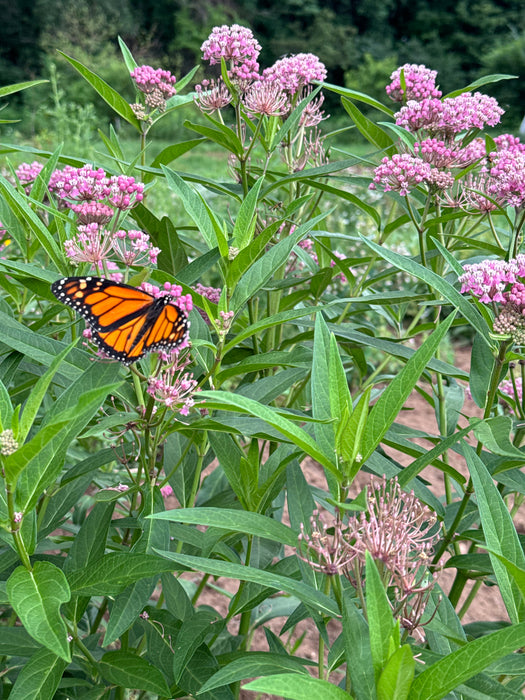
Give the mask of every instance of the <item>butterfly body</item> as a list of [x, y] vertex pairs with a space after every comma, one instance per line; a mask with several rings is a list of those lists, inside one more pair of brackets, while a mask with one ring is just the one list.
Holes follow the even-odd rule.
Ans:
[[128, 285], [97, 277], [68, 277], [55, 281], [50, 289], [58, 299], [82, 315], [91, 328], [94, 341], [105, 354], [128, 365], [143, 357], [145, 353], [157, 350], [172, 350], [182, 343], [186, 336], [188, 328], [187, 317], [181, 309], [171, 303], [175, 298], [169, 295], [157, 298], [145, 291]]

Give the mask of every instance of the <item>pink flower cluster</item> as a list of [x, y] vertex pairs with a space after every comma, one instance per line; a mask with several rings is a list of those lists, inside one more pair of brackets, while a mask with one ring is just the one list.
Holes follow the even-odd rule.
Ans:
[[[220, 299], [221, 293], [221, 288], [216, 288], [209, 286], [207, 287], [199, 283], [193, 287], [194, 291], [207, 299], [213, 303], [218, 304]], [[211, 323], [207, 313], [203, 309], [198, 308], [199, 313], [209, 326]]]
[[431, 136], [450, 137], [473, 128], [481, 129], [487, 126], [494, 126], [499, 123], [504, 110], [499, 107], [496, 99], [478, 92], [473, 94], [469, 93], [463, 93], [453, 98], [446, 98], [442, 101], [436, 98], [426, 98], [420, 101], [410, 100], [395, 114], [396, 124], [414, 132], [425, 129]]
[[[426, 98], [439, 98], [442, 94], [440, 90], [436, 87], [435, 82], [437, 75], [437, 71], [431, 70], [422, 65], [412, 64], [405, 64], [393, 72], [390, 77], [391, 83], [386, 86], [386, 92], [391, 99], [396, 102], [405, 102], [409, 100], [413, 100], [420, 101]], [[406, 91], [401, 84], [401, 78], [402, 74], [406, 87]]]
[[519, 280], [525, 278], [525, 254], [519, 254], [516, 258], [508, 261], [487, 259], [475, 264], [467, 264], [463, 265], [464, 272], [459, 278], [462, 293], [469, 292], [479, 299], [481, 303], [490, 304], [498, 302], [504, 305], [510, 303], [517, 305], [525, 311], [525, 285]]
[[[124, 175], [108, 176], [102, 168], [95, 169], [90, 165], [86, 165], [81, 168], [66, 167], [62, 170], [56, 170], [52, 173], [49, 184], [49, 190], [57, 196], [61, 202], [77, 214], [78, 219], [76, 236], [65, 241], [64, 245], [67, 256], [72, 263], [88, 262], [97, 273], [101, 274], [115, 269], [116, 265], [109, 259], [113, 254], [119, 262], [127, 266], [146, 264], [155, 264], [160, 250], [151, 244], [149, 236], [142, 231], [117, 229], [118, 217], [143, 199], [144, 183], [137, 182], [133, 177]], [[122, 276], [117, 270], [110, 276], [118, 282]], [[105, 228], [113, 219], [111, 231]]]
[[94, 169], [92, 165], [87, 164], [81, 168], [75, 168], [67, 165], [63, 170], [55, 170], [52, 174], [48, 185], [50, 192], [54, 193], [69, 208], [78, 203], [85, 202], [97, 202], [112, 206], [121, 211], [129, 209], [142, 200], [144, 187], [143, 183], [137, 182], [133, 177], [121, 175], [108, 177], [102, 168]]
[[213, 64], [220, 63], [222, 58], [230, 62], [229, 69], [230, 77], [242, 80], [250, 80], [259, 78], [259, 65], [257, 61], [261, 48], [250, 29], [234, 24], [230, 26], [224, 25], [214, 27], [210, 35], [202, 45], [203, 59]]
[[[35, 160], [31, 164], [24, 162], [15, 170], [15, 174], [22, 185], [32, 184], [36, 179], [44, 166]], [[30, 188], [26, 188], [26, 191], [30, 190]]]
[[164, 370], [157, 375], [148, 378], [148, 385], [147, 392], [160, 404], [173, 410], [177, 410], [183, 416], [188, 416], [190, 408], [195, 404], [193, 397], [198, 388], [198, 382], [193, 378], [193, 374], [184, 371], [191, 361], [189, 355], [184, 358], [177, 356], [172, 366]]
[[495, 153], [491, 153], [489, 158], [492, 163], [490, 170], [490, 182], [489, 191], [494, 197], [503, 199], [508, 206], [517, 207], [522, 207], [525, 203], [525, 151], [514, 147], [507, 150], [499, 150]]
[[311, 53], [301, 53], [280, 59], [271, 66], [263, 71], [263, 80], [271, 82], [276, 81], [284, 91], [293, 96], [313, 81], [325, 81], [327, 74], [326, 68], [317, 56]]
[[375, 174], [372, 182], [368, 188], [375, 189], [378, 184], [386, 191], [398, 191], [400, 195], [405, 196], [418, 185], [428, 179], [431, 173], [431, 165], [421, 159], [405, 153], [406, 154], [394, 154], [392, 158], [384, 157], [380, 165], [375, 170]]
[[142, 65], [135, 68], [130, 74], [138, 89], [146, 95], [155, 91], [159, 91], [165, 100], [176, 94], [176, 90], [174, 86], [176, 81], [176, 77], [172, 75], [169, 71], [161, 69], [155, 69], [147, 65]]

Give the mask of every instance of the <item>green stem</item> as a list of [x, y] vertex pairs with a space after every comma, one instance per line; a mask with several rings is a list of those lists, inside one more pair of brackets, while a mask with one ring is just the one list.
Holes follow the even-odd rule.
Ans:
[[[437, 550], [433, 560], [434, 566], [438, 562], [454, 538], [457, 529], [462, 519], [470, 499], [474, 491], [472, 480], [473, 479], [469, 478], [464, 495], [453, 522]], [[483, 419], [488, 418], [491, 414], [494, 401], [501, 377], [501, 374], [509, 342], [505, 341], [500, 344], [498, 355], [495, 359], [491, 375], [490, 383], [484, 410]], [[482, 443], [479, 441], [475, 452], [480, 456], [482, 449]]]

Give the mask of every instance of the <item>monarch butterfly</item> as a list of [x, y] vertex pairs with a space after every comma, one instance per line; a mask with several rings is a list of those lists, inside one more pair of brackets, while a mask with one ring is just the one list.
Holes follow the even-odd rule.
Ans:
[[175, 298], [169, 295], [156, 298], [152, 295], [132, 286], [97, 277], [67, 277], [54, 282], [51, 287], [51, 291], [59, 300], [81, 314], [91, 327], [94, 341], [109, 357], [129, 365], [142, 357], [148, 352], [161, 349], [168, 351], [180, 345], [186, 337], [188, 326], [186, 314], [180, 309], [170, 303]]

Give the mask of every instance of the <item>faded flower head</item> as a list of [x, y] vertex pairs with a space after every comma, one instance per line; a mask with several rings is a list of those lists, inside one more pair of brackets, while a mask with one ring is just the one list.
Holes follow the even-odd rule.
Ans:
[[270, 82], [276, 81], [284, 91], [293, 96], [313, 81], [325, 81], [327, 74], [326, 68], [317, 56], [311, 53], [300, 53], [277, 60], [271, 67], [267, 68], [263, 71], [263, 80]]
[[178, 355], [172, 365], [155, 376], [149, 377], [147, 392], [160, 404], [175, 411], [176, 410], [183, 416], [188, 416], [190, 408], [195, 404], [193, 397], [198, 388], [198, 383], [193, 377], [192, 373], [185, 372], [186, 367], [191, 363], [191, 359], [188, 354], [184, 357]]
[[211, 114], [227, 106], [232, 100], [232, 96], [221, 77], [217, 81], [204, 79], [201, 84], [195, 86], [196, 95], [194, 101], [197, 107], [203, 112]]
[[[436, 87], [435, 82], [437, 75], [437, 71], [428, 69], [424, 65], [410, 64], [405, 64], [393, 72], [390, 77], [391, 83], [386, 86], [386, 92], [391, 99], [396, 102], [405, 102], [409, 100], [421, 101], [426, 98], [439, 98], [442, 94], [440, 90]], [[406, 90], [401, 86], [401, 79], [403, 74]]]
[[250, 117], [261, 116], [279, 116], [287, 113], [289, 109], [288, 99], [278, 83], [259, 81], [252, 84], [252, 85], [244, 95], [242, 100], [247, 113]]
[[310, 521], [310, 533], [302, 524], [298, 542], [305, 542], [307, 556], [298, 555], [316, 570], [331, 576], [342, 572], [354, 586], [361, 589], [365, 570], [366, 552], [370, 553], [378, 567], [386, 589], [391, 591], [391, 603], [394, 614], [408, 631], [422, 637], [419, 629], [427, 600], [434, 585], [434, 577], [427, 573], [433, 548], [439, 537], [435, 514], [412, 493], [408, 494], [401, 490], [396, 478], [389, 481], [384, 476], [382, 480], [373, 479], [367, 493], [367, 509], [358, 515], [349, 517], [348, 526], [344, 528], [339, 512], [332, 520], [332, 524], [327, 526], [318, 511], [314, 511]]

